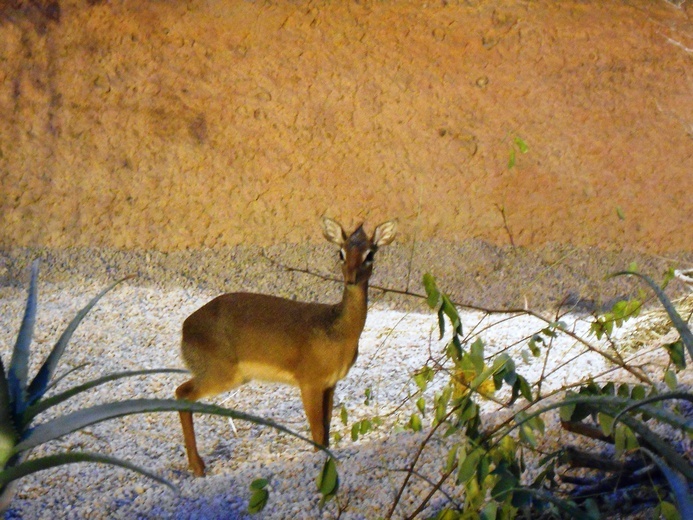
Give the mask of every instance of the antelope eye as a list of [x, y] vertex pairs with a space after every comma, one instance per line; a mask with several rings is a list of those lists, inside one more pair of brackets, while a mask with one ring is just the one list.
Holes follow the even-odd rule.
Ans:
[[371, 250], [365, 255], [364, 261], [362, 262], [367, 263], [372, 263], [374, 260], [375, 251]]
[[346, 259], [346, 255], [344, 249], [341, 249], [339, 252], [339, 257], [342, 262], [344, 262]]

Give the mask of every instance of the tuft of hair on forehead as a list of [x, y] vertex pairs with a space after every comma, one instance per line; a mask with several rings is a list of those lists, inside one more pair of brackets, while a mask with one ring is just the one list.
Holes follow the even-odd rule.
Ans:
[[363, 222], [357, 228], [350, 236], [348, 239], [349, 244], [353, 245], [357, 245], [368, 241], [368, 237], [365, 232], [363, 228]]

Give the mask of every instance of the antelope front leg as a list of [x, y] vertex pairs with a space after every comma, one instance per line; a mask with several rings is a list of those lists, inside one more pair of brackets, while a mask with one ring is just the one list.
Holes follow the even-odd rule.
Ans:
[[[193, 421], [193, 416], [191, 412], [180, 411], [179, 413], [184, 439], [185, 446], [190, 468], [195, 476], [202, 477], [205, 475], [205, 465], [197, 449]], [[176, 391], [176, 399], [189, 399], [193, 386], [192, 380], [178, 387]]]
[[324, 440], [323, 444], [325, 447], [329, 447], [329, 439], [331, 419], [332, 417], [334, 393], [335, 391], [335, 385], [323, 391], [323, 422]]
[[328, 447], [329, 443], [329, 433], [330, 417], [332, 405], [332, 399], [334, 387], [326, 389], [320, 387], [306, 386], [301, 386], [301, 394], [305, 412], [309, 422], [312, 436], [314, 442], [323, 446]]

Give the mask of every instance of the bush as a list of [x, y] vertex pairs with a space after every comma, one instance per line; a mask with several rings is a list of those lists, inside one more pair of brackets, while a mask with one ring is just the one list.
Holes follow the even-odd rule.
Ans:
[[[433, 425], [411, 460], [407, 474], [386, 517], [391, 519], [408, 484], [424, 451], [433, 438], [445, 439], [450, 450], [440, 463], [441, 477], [429, 480], [432, 489], [406, 518], [418, 518], [445, 484], [449, 503], [433, 517], [439, 519], [579, 518], [592, 520], [614, 512], [627, 513], [627, 506], [653, 508], [667, 519], [693, 518], [691, 495], [693, 468], [689, 459], [666, 438], [671, 434], [693, 438], [693, 422], [672, 403], [683, 401], [693, 402], [693, 393], [677, 387], [675, 371], [685, 368], [685, 350], [693, 358], [693, 340], [690, 329], [660, 287], [645, 275], [630, 271], [616, 274], [635, 276], [645, 280], [659, 298], [680, 338], [667, 348], [674, 368], [667, 369], [660, 382], [652, 381], [644, 372], [624, 361], [611, 335], [615, 328], [641, 311], [642, 303], [638, 300], [616, 303], [610, 311], [593, 317], [592, 334], [609, 339], [605, 348], [578, 336], [561, 321], [560, 309], [552, 320], [525, 309], [510, 310], [511, 315], [530, 315], [543, 321], [545, 326], [525, 339], [530, 352], [537, 357], [549, 349], [555, 337], [567, 335], [630, 374], [637, 383], [621, 384], [589, 380], [573, 388], [565, 388], [542, 395], [541, 388], [546, 374], [532, 386], [516, 369], [514, 360], [505, 352], [488, 359], [484, 354], [484, 343], [477, 335], [464, 336], [456, 305], [438, 287], [431, 275], [423, 277], [429, 305], [437, 312], [441, 339], [449, 321], [453, 334], [444, 351], [446, 362], [423, 367], [412, 377], [421, 392], [411, 397], [419, 410], [434, 409]], [[542, 453], [538, 442], [549, 413], [559, 411], [561, 427], [581, 438], [612, 447], [597, 455], [568, 445], [550, 453]], [[479, 410], [481, 399], [491, 399], [507, 412], [508, 418], [495, 425], [487, 425]], [[428, 406], [423, 390], [437, 377], [447, 378], [447, 383]], [[529, 459], [537, 461], [538, 471], [530, 482], [526, 467]], [[557, 473], [567, 466], [584, 471], [580, 477]], [[421, 417], [411, 417], [409, 426], [417, 424], [421, 430]]]

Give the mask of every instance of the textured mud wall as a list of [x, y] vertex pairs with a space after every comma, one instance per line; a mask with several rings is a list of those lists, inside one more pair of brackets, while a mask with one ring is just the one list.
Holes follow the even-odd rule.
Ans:
[[[404, 242], [416, 236], [461, 242], [476, 237], [493, 243], [538, 246], [552, 242], [659, 253], [690, 250], [693, 239], [693, 30], [690, 1], [678, 6], [662, 0], [594, 1], [334, 2], [169, 1], [0, 1], [0, 246], [85, 246], [171, 250], [304, 241], [317, 238], [316, 219], [325, 212], [350, 223], [399, 217]], [[507, 164], [517, 136], [530, 147], [511, 170]]]

